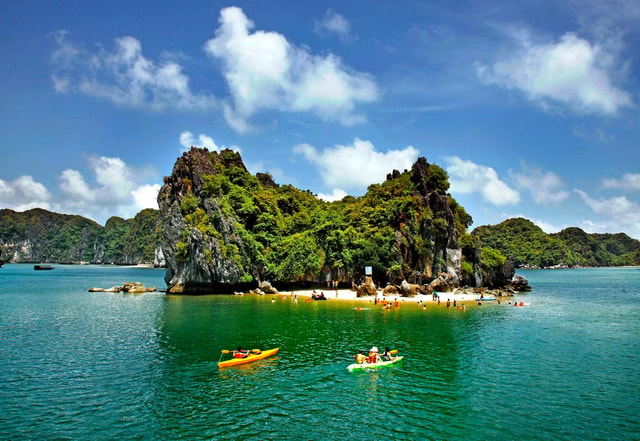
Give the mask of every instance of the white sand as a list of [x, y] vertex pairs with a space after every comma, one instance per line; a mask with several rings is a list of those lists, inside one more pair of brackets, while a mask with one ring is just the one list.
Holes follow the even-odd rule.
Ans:
[[[347, 289], [318, 289], [312, 290], [297, 290], [280, 292], [278, 295], [291, 296], [296, 296], [304, 298], [311, 297], [314, 291], [318, 294], [323, 293], [328, 300], [349, 300], [369, 302], [375, 302], [375, 296], [368, 296], [358, 297], [355, 291]], [[397, 300], [401, 302], [432, 302], [437, 303], [437, 299], [433, 299], [432, 295], [427, 295], [419, 294], [413, 297], [403, 297], [399, 295], [383, 296], [380, 290], [377, 295], [378, 301], [386, 300], [391, 301]], [[441, 302], [454, 301], [475, 301], [478, 296], [476, 293], [455, 292], [438, 292]]]

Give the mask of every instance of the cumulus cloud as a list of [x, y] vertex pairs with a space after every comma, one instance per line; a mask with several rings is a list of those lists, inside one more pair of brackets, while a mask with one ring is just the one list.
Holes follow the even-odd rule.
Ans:
[[616, 188], [625, 190], [636, 191], [640, 190], [640, 173], [626, 173], [620, 179], [612, 178], [605, 179], [601, 185], [605, 188]]
[[640, 211], [638, 204], [628, 200], [625, 196], [620, 196], [607, 199], [602, 198], [600, 199], [593, 199], [584, 191], [576, 189], [575, 192], [580, 195], [584, 202], [597, 214], [623, 215], [632, 211], [637, 220]]
[[[143, 209], [147, 208], [151, 208], [158, 209], [157, 199], [160, 188], [160, 184], [145, 184], [131, 190], [131, 194], [133, 197], [133, 206], [135, 210], [134, 214]], [[133, 217], [128, 215], [127, 217]]]
[[235, 145], [229, 147], [225, 146], [218, 146], [216, 142], [209, 135], [201, 134], [196, 138], [191, 131], [184, 131], [180, 134], [179, 141], [183, 148], [183, 151], [187, 151], [191, 146], [202, 147], [206, 148], [210, 151], [214, 151], [218, 152], [225, 149], [230, 149], [240, 153], [240, 148]]
[[0, 178], [0, 207], [13, 209], [17, 211], [22, 211], [37, 207], [45, 209], [50, 209], [51, 205], [51, 195], [44, 185], [34, 180], [32, 176], [24, 175], [12, 181], [5, 181]]
[[351, 27], [350, 22], [341, 15], [332, 9], [327, 10], [323, 19], [315, 23], [315, 32], [322, 35], [328, 32], [337, 34], [341, 39], [346, 40], [350, 39]]
[[157, 197], [161, 185], [142, 182], [153, 178], [155, 173], [142, 169], [135, 169], [127, 165], [118, 158], [92, 157], [89, 162], [94, 182], [89, 182], [79, 171], [70, 169], [64, 170], [59, 176], [61, 196], [56, 198], [42, 183], [37, 182], [30, 176], [22, 176], [13, 181], [0, 180], [0, 207], [21, 211], [37, 208], [63, 213], [78, 214], [103, 223], [113, 215], [130, 218], [145, 208], [158, 208]]
[[143, 55], [141, 42], [134, 37], [126, 36], [115, 39], [115, 47], [111, 52], [101, 47], [95, 54], [76, 46], [68, 40], [67, 31], [58, 31], [52, 35], [56, 46], [51, 58], [54, 70], [52, 77], [54, 89], [59, 93], [80, 93], [96, 98], [104, 99], [121, 106], [159, 110], [170, 108], [184, 110], [207, 109], [216, 105], [216, 99], [209, 95], [195, 94], [190, 90], [189, 79], [182, 71], [182, 66], [175, 61], [168, 59], [156, 63]]
[[585, 192], [578, 189], [573, 190], [579, 195], [587, 206], [597, 215], [605, 216], [597, 222], [587, 220], [583, 221], [582, 228], [588, 232], [624, 232], [635, 238], [640, 239], [640, 223], [637, 222], [640, 217], [640, 205], [624, 196], [619, 196], [607, 199], [605, 198], [596, 199], [591, 197]]
[[418, 157], [419, 151], [412, 146], [408, 146], [401, 150], [388, 150], [384, 152], [378, 152], [372, 142], [356, 138], [352, 145], [339, 145], [319, 151], [314, 147], [308, 144], [299, 144], [293, 148], [293, 152], [302, 156], [310, 163], [316, 166], [325, 183], [332, 187], [362, 191], [371, 184], [382, 182], [386, 179], [386, 175], [394, 169], [402, 170], [409, 169]]
[[378, 98], [377, 84], [366, 74], [352, 71], [335, 55], [320, 56], [309, 53], [306, 48], [293, 46], [283, 35], [275, 32], [253, 31], [254, 25], [239, 7], [229, 7], [221, 10], [216, 36], [205, 44], [205, 50], [210, 57], [221, 61], [223, 73], [231, 92], [231, 103], [225, 103], [224, 114], [228, 123], [238, 132], [244, 132], [250, 129], [249, 118], [260, 111], [273, 110], [292, 112], [310, 112], [325, 120], [337, 121], [346, 125], [352, 125], [365, 121], [365, 115], [356, 111], [356, 104], [371, 102]]
[[497, 62], [491, 66], [478, 65], [478, 76], [487, 83], [523, 92], [527, 98], [546, 107], [560, 103], [579, 112], [610, 115], [617, 113], [620, 109], [632, 105], [631, 94], [613, 85], [613, 78], [617, 67], [615, 54], [609, 53], [599, 44], [594, 44], [572, 33], [565, 33], [558, 41], [536, 44], [522, 32], [518, 34], [520, 49], [518, 53]]
[[557, 225], [548, 221], [535, 218], [529, 219], [529, 220], [542, 229], [547, 234], [557, 233], [566, 228], [571, 226], [566, 224], [561, 225]]
[[331, 194], [319, 193], [317, 194], [318, 198], [323, 200], [329, 202], [337, 201], [342, 199], [346, 196], [348, 195], [344, 190], [340, 189], [334, 189], [332, 193]]
[[458, 157], [446, 157], [445, 161], [447, 165], [446, 170], [450, 178], [450, 189], [451, 193], [469, 194], [479, 192], [484, 200], [496, 206], [511, 205], [516, 204], [520, 202], [520, 196], [518, 192], [510, 187], [503, 181], [499, 178], [498, 174], [493, 168], [473, 163], [472, 161], [462, 159]]
[[552, 172], [545, 172], [535, 167], [522, 163], [523, 173], [512, 173], [513, 177], [518, 187], [528, 190], [531, 194], [534, 201], [539, 204], [548, 205], [556, 205], [562, 203], [570, 196], [570, 192], [564, 190], [564, 184], [561, 178], [556, 174]]
[[91, 183], [77, 170], [68, 169], [63, 171], [59, 178], [59, 187], [63, 196], [56, 209], [65, 212], [79, 213], [85, 216], [102, 221], [113, 215], [129, 218], [134, 216], [141, 210], [145, 208], [158, 208], [157, 201], [157, 195], [160, 188], [160, 184], [150, 184], [144, 181], [152, 180], [155, 176], [155, 171], [148, 169], [131, 167], [118, 157], [90, 156], [88, 162], [92, 178]]

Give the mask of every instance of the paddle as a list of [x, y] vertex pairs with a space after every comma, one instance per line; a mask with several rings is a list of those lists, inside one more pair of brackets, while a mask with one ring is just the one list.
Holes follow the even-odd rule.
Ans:
[[[222, 352], [220, 353], [226, 354], [231, 352], [235, 352], [237, 351], [232, 351], [224, 349], [220, 351]], [[259, 349], [252, 349], [251, 352], [255, 353], [259, 353], [262, 351]]]

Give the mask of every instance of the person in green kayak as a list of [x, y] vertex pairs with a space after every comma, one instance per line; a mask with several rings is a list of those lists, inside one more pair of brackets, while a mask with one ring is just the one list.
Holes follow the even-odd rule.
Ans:
[[354, 356], [356, 363], [360, 364], [364, 363], [367, 359], [368, 358], [364, 355], [364, 351], [360, 349], [359, 353]]
[[372, 347], [369, 353], [368, 360], [369, 363], [375, 363], [379, 361], [380, 361], [380, 357], [378, 353], [378, 348], [376, 347]]
[[385, 349], [383, 353], [382, 354], [382, 359], [386, 361], [391, 361], [393, 358], [391, 354], [390, 349], [387, 347], [385, 347]]
[[245, 351], [241, 348], [243, 347], [238, 347], [236, 351], [234, 351], [233, 356], [236, 358], [245, 358], [249, 355], [250, 351]]

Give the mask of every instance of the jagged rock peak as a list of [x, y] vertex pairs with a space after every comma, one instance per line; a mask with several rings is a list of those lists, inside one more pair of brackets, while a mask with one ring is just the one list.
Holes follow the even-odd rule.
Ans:
[[184, 152], [182, 156], [176, 160], [171, 176], [165, 178], [165, 184], [170, 184], [169, 187], [172, 191], [171, 197], [190, 192], [198, 194], [202, 191], [204, 183], [203, 178], [206, 175], [213, 175], [218, 173], [218, 164], [226, 168], [236, 167], [245, 172], [248, 172], [239, 153], [229, 149], [222, 150], [221, 152], [210, 151], [205, 148], [192, 147], [188, 151]]

